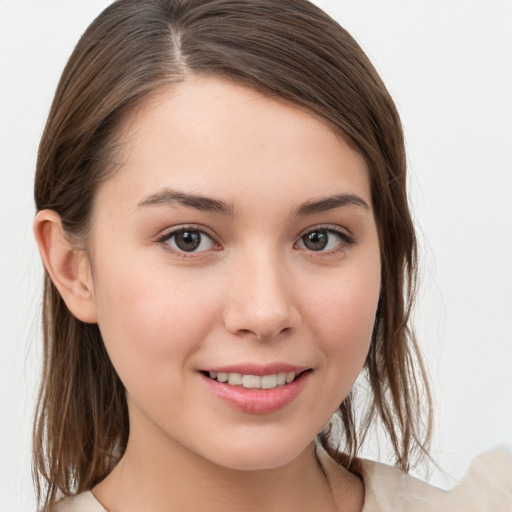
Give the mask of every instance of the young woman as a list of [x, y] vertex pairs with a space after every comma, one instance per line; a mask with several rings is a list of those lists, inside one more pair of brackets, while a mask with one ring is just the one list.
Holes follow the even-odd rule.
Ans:
[[[512, 470], [504, 453], [491, 460], [497, 474], [486, 483], [471, 475], [449, 494], [406, 476], [411, 464], [428, 455], [431, 415], [428, 383], [408, 319], [415, 288], [416, 243], [406, 198], [403, 136], [395, 106], [370, 62], [349, 34], [319, 9], [304, 0], [119, 0], [106, 9], [82, 36], [62, 76], [40, 146], [35, 187], [36, 206], [35, 234], [47, 273], [44, 298], [45, 364], [35, 430], [35, 461], [42, 510], [88, 512], [260, 510], [328, 511], [505, 510], [512, 502]], [[374, 421], [381, 421], [395, 453], [397, 469], [359, 459], [357, 450]], [[359, 375], [368, 382], [369, 403], [355, 401], [352, 390]]]

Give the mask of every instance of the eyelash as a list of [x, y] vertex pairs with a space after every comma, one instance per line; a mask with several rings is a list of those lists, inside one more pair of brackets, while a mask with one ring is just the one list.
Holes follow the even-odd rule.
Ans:
[[199, 254], [201, 254], [206, 251], [197, 252], [193, 251], [188, 252], [173, 248], [169, 245], [169, 241], [174, 237], [187, 232], [198, 233], [202, 236], [204, 236], [211, 240], [212, 244], [216, 246], [220, 249], [220, 245], [215, 238], [210, 232], [199, 226], [187, 225], [183, 225], [176, 228], [173, 228], [157, 238], [156, 242], [164, 247], [165, 250], [183, 259], [190, 258], [197, 258]]
[[[303, 231], [294, 244], [294, 248], [308, 253], [308, 256], [318, 257], [325, 256], [345, 251], [356, 243], [355, 239], [344, 231], [334, 226], [316, 226]], [[189, 258], [196, 258], [205, 251], [192, 251], [188, 252], [172, 248], [169, 244], [170, 240], [180, 234], [188, 232], [197, 233], [210, 239], [212, 244], [216, 245], [216, 250], [220, 250], [221, 246], [210, 232], [199, 226], [187, 225], [182, 225], [166, 232], [157, 238], [156, 242], [162, 245], [166, 251], [184, 259]], [[339, 241], [336, 247], [327, 251], [320, 250], [316, 251], [310, 249], [297, 247], [297, 246], [306, 236], [316, 232], [324, 232], [335, 235]]]
[[320, 251], [309, 250], [306, 248], [302, 249], [307, 253], [308, 256], [317, 257], [329, 256], [340, 252], [344, 252], [352, 246], [356, 244], [356, 240], [345, 231], [335, 226], [329, 225], [325, 226], [319, 225], [321, 226], [315, 226], [311, 228], [307, 228], [299, 237], [297, 241], [294, 245], [295, 246], [302, 241], [308, 235], [317, 232], [324, 232], [335, 235], [338, 239], [339, 243], [332, 249], [325, 251], [320, 250]]

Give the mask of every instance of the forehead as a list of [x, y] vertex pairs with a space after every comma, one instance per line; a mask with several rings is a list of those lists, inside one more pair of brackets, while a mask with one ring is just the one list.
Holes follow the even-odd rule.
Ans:
[[368, 175], [364, 159], [333, 129], [332, 125], [309, 110], [275, 97], [268, 96], [248, 87], [215, 77], [192, 77], [186, 81], [160, 91], [147, 101], [125, 121], [121, 131], [123, 162], [119, 171], [100, 190], [100, 194], [121, 195], [134, 206], [143, 197], [151, 194], [163, 187], [183, 188], [192, 193], [204, 193], [231, 202], [250, 205], [254, 199], [294, 199], [299, 203], [313, 195], [329, 195], [335, 191], [362, 194], [370, 205]]

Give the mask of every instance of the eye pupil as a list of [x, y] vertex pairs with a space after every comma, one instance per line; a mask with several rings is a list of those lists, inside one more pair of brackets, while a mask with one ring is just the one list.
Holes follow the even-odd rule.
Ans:
[[309, 233], [303, 237], [303, 242], [305, 247], [310, 250], [317, 251], [324, 249], [328, 243], [328, 235], [326, 231], [322, 230], [323, 231], [317, 230], [319, 231], [314, 231]]
[[187, 252], [192, 252], [198, 248], [201, 242], [201, 236], [200, 232], [196, 231], [183, 231], [175, 235], [175, 242], [177, 247], [181, 250]]

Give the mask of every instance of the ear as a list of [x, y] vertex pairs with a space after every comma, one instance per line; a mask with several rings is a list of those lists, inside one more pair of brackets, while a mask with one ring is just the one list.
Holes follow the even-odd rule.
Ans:
[[34, 223], [34, 232], [36, 240], [43, 263], [53, 283], [56, 287], [71, 313], [78, 319], [87, 323], [97, 323], [96, 307], [94, 297], [90, 264], [85, 252], [74, 249], [64, 232], [60, 217], [54, 210], [42, 210], [37, 213]]

